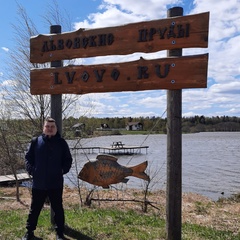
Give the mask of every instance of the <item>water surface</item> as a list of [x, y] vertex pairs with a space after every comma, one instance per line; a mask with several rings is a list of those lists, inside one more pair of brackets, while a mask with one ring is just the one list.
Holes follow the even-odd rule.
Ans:
[[[240, 191], [240, 132], [203, 132], [205, 133], [185, 134], [182, 135], [182, 192], [192, 192], [202, 194], [215, 200], [223, 196], [227, 197]], [[167, 140], [167, 136], [159, 134], [157, 135], [131, 135], [109, 136], [98, 137], [94, 138], [82, 139], [78, 142], [78, 146], [87, 147], [95, 147], [97, 146], [106, 147], [110, 146], [113, 142], [120, 141], [126, 145], [149, 146], [147, 153], [142, 149], [140, 154], [130, 155], [122, 155], [116, 156], [119, 158], [118, 163], [125, 166], [132, 166], [147, 160], [149, 164], [147, 170], [148, 173], [152, 179], [149, 190], [166, 189]], [[66, 184], [72, 186], [76, 186], [76, 176], [84, 164], [91, 159], [95, 158], [98, 152], [92, 154], [76, 151], [72, 153], [77, 164], [73, 164], [71, 171], [65, 179]], [[131, 176], [129, 181], [125, 187], [132, 188], [143, 188], [144, 181]], [[69, 146], [73, 146], [76, 142], [71, 141]]]

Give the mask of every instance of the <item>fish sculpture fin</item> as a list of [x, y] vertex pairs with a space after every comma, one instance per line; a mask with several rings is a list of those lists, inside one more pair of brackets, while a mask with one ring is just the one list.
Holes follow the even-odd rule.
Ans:
[[138, 165], [131, 167], [130, 167], [133, 171], [132, 176], [148, 181], [150, 181], [150, 179], [148, 175], [144, 172], [146, 170], [148, 163], [147, 161], [144, 162]]
[[107, 154], [100, 154], [98, 155], [97, 155], [96, 159], [99, 160], [107, 160], [116, 161], [119, 159], [115, 157], [115, 156]]
[[[126, 183], [130, 180], [129, 179], [125, 178], [121, 180], [122, 183]], [[102, 186], [103, 189], [109, 189], [109, 185], [104, 185], [106, 186]]]

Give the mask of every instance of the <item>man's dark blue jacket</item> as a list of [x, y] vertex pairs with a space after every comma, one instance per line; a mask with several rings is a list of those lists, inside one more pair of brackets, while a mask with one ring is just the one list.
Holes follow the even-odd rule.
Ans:
[[63, 174], [66, 174], [70, 170], [72, 162], [72, 158], [67, 142], [57, 133], [56, 135], [50, 138], [43, 134], [31, 143], [29, 148], [25, 156], [25, 161], [26, 169], [33, 178], [33, 188], [44, 190], [54, 189], [58, 189], [63, 187]]

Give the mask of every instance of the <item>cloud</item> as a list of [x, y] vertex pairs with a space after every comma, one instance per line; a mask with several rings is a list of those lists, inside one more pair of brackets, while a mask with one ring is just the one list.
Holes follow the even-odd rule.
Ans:
[[4, 47], [2, 47], [2, 50], [6, 52], [10, 51], [9, 50], [8, 48]]
[[231, 82], [223, 84], [216, 84], [213, 86], [211, 88], [213, 92], [226, 95], [229, 94], [239, 94], [240, 97], [240, 82], [238, 81], [234, 81], [236, 82]]
[[16, 85], [16, 81], [12, 80], [4, 80], [1, 84], [1, 86], [9, 87], [14, 86]]
[[160, 5], [158, 0], [143, 1], [129, 0], [104, 0], [102, 4], [99, 6], [100, 12], [90, 14], [87, 19], [81, 22], [74, 22], [74, 29], [85, 28], [100, 28], [105, 27], [122, 25], [128, 23], [157, 19], [162, 18], [166, 18], [167, 9], [167, 5], [175, 4], [182, 1], [170, 0], [162, 0]]

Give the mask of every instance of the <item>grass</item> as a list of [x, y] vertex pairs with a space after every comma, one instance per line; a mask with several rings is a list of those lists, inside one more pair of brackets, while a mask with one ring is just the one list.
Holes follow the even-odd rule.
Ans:
[[[125, 211], [116, 209], [100, 209], [80, 208], [76, 206], [65, 210], [66, 224], [66, 235], [69, 239], [98, 240], [129, 240], [134, 239], [138, 240], [161, 239], [166, 239], [165, 220], [161, 219], [158, 215], [152, 214], [145, 214], [132, 210]], [[28, 210], [5, 210], [0, 211], [0, 240], [12, 240], [21, 239], [25, 232], [25, 223], [27, 218]], [[182, 226], [182, 240], [189, 240], [209, 239], [220, 240], [236, 240], [240, 239], [240, 234], [236, 235], [229, 231], [221, 231], [210, 227], [206, 227], [195, 224], [185, 223]], [[55, 235], [50, 223], [50, 213], [49, 209], [43, 209], [39, 218], [38, 226], [35, 232], [36, 236], [45, 240], [50, 239], [55, 239]]]
[[151, 132], [143, 130], [136, 130], [132, 131], [126, 130], [122, 130], [119, 132], [123, 135], [140, 135], [138, 134], [142, 135], [155, 134], [163, 134], [163, 132], [157, 131], [157, 132], [155, 131]]

